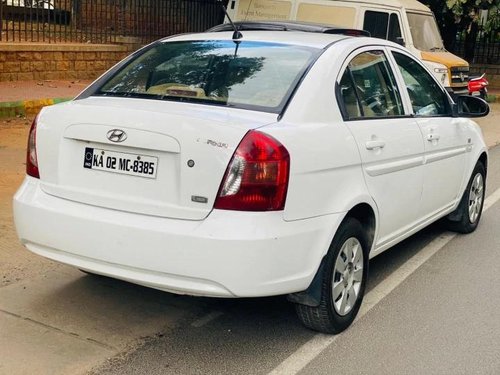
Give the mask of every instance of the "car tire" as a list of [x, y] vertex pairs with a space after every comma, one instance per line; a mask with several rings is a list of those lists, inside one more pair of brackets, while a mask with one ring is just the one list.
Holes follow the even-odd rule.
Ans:
[[448, 229], [456, 232], [465, 234], [473, 232], [477, 227], [481, 217], [484, 202], [485, 192], [486, 171], [484, 165], [479, 161], [476, 165], [471, 176], [461, 200], [457, 209], [446, 218], [446, 225]]
[[321, 276], [321, 296], [319, 306], [315, 307], [300, 304], [296, 304], [296, 311], [299, 318], [304, 325], [310, 329], [324, 333], [339, 333], [349, 327], [357, 315], [363, 299], [368, 272], [368, 263], [369, 241], [366, 232], [358, 220], [348, 217], [344, 221], [339, 228], [331, 244], [328, 252], [324, 260], [325, 262]]

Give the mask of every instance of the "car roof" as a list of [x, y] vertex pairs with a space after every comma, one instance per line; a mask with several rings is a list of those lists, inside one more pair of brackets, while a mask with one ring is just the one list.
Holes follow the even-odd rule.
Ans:
[[[236, 41], [251, 41], [288, 44], [322, 49], [335, 42], [346, 39], [367, 39], [377, 44], [382, 44], [383, 40], [363, 37], [354, 37], [343, 35], [318, 33], [316, 32], [289, 31], [242, 31], [243, 36]], [[233, 40], [233, 31], [223, 32], [210, 32], [191, 34], [182, 34], [162, 40], [165, 42], [188, 41], [227, 40]]]
[[[249, 25], [250, 30], [241, 30], [242, 37], [234, 40], [234, 29], [230, 28], [226, 25], [220, 25], [215, 27], [215, 32], [211, 29], [204, 33], [182, 34], [173, 36], [160, 40], [163, 42], [196, 41], [219, 40], [250, 41], [287, 44], [322, 49], [327, 47], [331, 44], [342, 40], [349, 39], [366, 40], [367, 43], [374, 44], [386, 44], [384, 40], [359, 36], [366, 32], [359, 30], [354, 30], [342, 28], [336, 28], [335, 26], [309, 23], [299, 22], [266, 22], [245, 22]], [[357, 34], [352, 37], [352, 33]], [[261, 27], [253, 27], [256, 25]], [[280, 29], [275, 26], [282, 27]]]

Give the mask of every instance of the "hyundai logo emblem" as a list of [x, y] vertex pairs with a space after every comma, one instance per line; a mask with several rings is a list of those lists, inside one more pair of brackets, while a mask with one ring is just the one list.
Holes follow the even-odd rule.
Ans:
[[127, 139], [127, 135], [123, 130], [117, 129], [113, 129], [107, 132], [107, 137], [110, 141], [115, 142], [122, 142], [126, 140]]

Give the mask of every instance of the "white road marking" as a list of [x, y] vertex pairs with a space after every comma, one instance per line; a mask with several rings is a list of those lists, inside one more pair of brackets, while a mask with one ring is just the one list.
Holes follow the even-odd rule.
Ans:
[[[436, 253], [440, 250], [457, 235], [453, 233], [445, 233], [432, 241], [369, 292], [365, 296], [360, 310], [353, 324], [354, 324], [385, 298], [390, 293]], [[334, 335], [317, 334], [304, 344], [269, 373], [269, 375], [296, 374], [312, 361], [324, 350], [334, 342], [340, 335]], [[487, 210], [500, 199], [500, 187], [485, 199], [483, 207], [483, 212]]]
[[198, 328], [199, 328], [205, 325], [223, 315], [223, 312], [217, 311], [213, 311], [197, 320], [192, 323], [191, 326]]
[[483, 212], [487, 210], [488, 209], [499, 200], [500, 200], [500, 188], [499, 188], [487, 197], [484, 202], [483, 207]]

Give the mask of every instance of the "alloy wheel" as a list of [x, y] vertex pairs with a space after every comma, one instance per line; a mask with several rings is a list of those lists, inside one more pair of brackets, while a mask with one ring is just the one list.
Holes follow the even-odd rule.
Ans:
[[357, 238], [351, 237], [345, 241], [340, 250], [335, 261], [334, 271], [332, 283], [332, 298], [335, 311], [342, 316], [347, 315], [355, 305], [359, 295], [363, 279], [363, 250], [361, 244]]
[[484, 197], [484, 181], [483, 177], [481, 173], [477, 173], [474, 178], [470, 188], [468, 210], [470, 223], [475, 223], [479, 217]]

